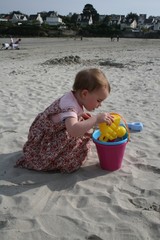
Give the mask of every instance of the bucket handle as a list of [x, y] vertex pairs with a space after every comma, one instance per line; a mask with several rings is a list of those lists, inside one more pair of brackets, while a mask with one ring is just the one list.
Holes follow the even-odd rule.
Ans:
[[111, 115], [118, 115], [123, 121], [127, 130], [128, 134], [128, 141], [130, 141], [130, 132], [126, 121], [123, 116], [122, 116], [119, 114], [115, 112], [110, 112]]

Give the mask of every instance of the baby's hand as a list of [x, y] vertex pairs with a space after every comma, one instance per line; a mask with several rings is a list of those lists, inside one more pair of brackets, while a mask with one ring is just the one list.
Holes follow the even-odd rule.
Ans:
[[106, 125], [111, 125], [114, 120], [114, 117], [109, 113], [101, 113], [97, 115], [97, 123], [107, 122], [106, 123], [108, 124]]

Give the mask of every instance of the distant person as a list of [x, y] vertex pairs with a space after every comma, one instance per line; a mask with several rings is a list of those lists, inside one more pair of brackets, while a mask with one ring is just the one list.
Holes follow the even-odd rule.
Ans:
[[117, 35], [117, 43], [119, 40], [119, 35]]
[[19, 51], [19, 43], [21, 42], [21, 38], [17, 39], [12, 45], [13, 50], [14, 49], [18, 49]]
[[114, 36], [111, 36], [111, 42], [115, 41], [114, 40]]
[[16, 162], [16, 166], [41, 171], [50, 171], [57, 170], [61, 172], [72, 172], [80, 168], [80, 167], [86, 158], [90, 147], [91, 133], [88, 132], [97, 124], [104, 122], [109, 125], [113, 122], [113, 118], [109, 113], [105, 112], [93, 115], [89, 114], [83, 110], [92, 111], [100, 107], [103, 101], [109, 96], [110, 90], [110, 85], [104, 73], [100, 69], [94, 68], [89, 69], [83, 70], [77, 73], [73, 86], [73, 90], [65, 94], [55, 101], [35, 118], [29, 130], [28, 139], [23, 148], [23, 156]]
[[10, 44], [8, 43], [2, 43], [2, 45], [1, 49], [3, 49], [8, 50], [10, 46]]
[[18, 39], [13, 43], [15, 44], [19, 44], [21, 40], [20, 38]]
[[8, 50], [9, 48], [12, 49], [18, 49], [19, 51], [19, 44], [21, 40], [20, 38], [18, 39], [14, 42], [12, 37], [10, 37], [10, 43], [2, 43], [2, 45], [1, 49], [3, 49]]

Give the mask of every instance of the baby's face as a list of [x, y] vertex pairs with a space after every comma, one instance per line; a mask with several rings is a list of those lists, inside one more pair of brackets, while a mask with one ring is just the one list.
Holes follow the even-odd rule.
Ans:
[[96, 108], [100, 107], [102, 102], [108, 97], [109, 93], [107, 88], [105, 87], [103, 87], [97, 90], [92, 91], [94, 92], [90, 92], [86, 90], [87, 91], [85, 95], [84, 97], [83, 95], [83, 104], [86, 109], [86, 110], [90, 111], [94, 111]]

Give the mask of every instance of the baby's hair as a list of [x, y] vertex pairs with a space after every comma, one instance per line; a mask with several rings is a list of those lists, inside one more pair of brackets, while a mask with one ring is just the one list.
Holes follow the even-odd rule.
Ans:
[[95, 90], [97, 90], [103, 87], [107, 88], [109, 93], [110, 93], [111, 88], [107, 78], [103, 72], [100, 69], [96, 68], [89, 68], [91, 69], [87, 69], [79, 71], [76, 76], [75, 79], [73, 86], [73, 91], [80, 91], [85, 89], [91, 92]]

